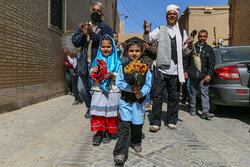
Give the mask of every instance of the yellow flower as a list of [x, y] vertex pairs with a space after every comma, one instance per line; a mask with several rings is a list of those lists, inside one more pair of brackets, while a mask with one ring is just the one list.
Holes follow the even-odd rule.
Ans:
[[124, 69], [125, 74], [126, 73], [129, 73], [130, 68], [126, 66]]

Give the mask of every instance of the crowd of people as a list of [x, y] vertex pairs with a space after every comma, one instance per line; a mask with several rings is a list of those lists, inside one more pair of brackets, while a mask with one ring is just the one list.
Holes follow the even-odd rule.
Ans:
[[[166, 15], [167, 25], [161, 26], [149, 33], [149, 25], [145, 19], [143, 24], [144, 30], [143, 39], [135, 37], [129, 39], [123, 42], [118, 42], [118, 34], [111, 29], [108, 25], [102, 22], [103, 12], [103, 6], [100, 2], [96, 2], [91, 6], [89, 14], [92, 21], [81, 23], [77, 30], [72, 38], [72, 42], [75, 47], [81, 47], [81, 52], [74, 54], [66, 53], [65, 65], [67, 68], [66, 78], [68, 85], [69, 93], [75, 97], [74, 105], [84, 102], [87, 108], [85, 117], [90, 118], [91, 130], [95, 132], [92, 142], [95, 147], [103, 143], [108, 143], [117, 136], [117, 142], [113, 151], [114, 161], [117, 164], [122, 164], [127, 160], [129, 147], [133, 148], [135, 152], [142, 152], [141, 142], [143, 137], [142, 128], [144, 123], [146, 108], [151, 105], [151, 98], [153, 103], [152, 107], [149, 131], [156, 132], [160, 130], [162, 119], [162, 107], [163, 103], [167, 98], [167, 114], [164, 123], [169, 129], [173, 130], [177, 129], [180, 93], [180, 85], [182, 85], [183, 103], [189, 102], [190, 115], [195, 116], [197, 112], [196, 101], [196, 95], [198, 88], [201, 93], [202, 114], [201, 118], [208, 119], [215, 117], [212, 113], [209, 113], [209, 83], [211, 79], [214, 66], [214, 54], [212, 48], [206, 42], [208, 35], [207, 30], [200, 30], [198, 34], [198, 42], [193, 44], [194, 40], [192, 36], [188, 36], [185, 30], [179, 27], [177, 19], [180, 13], [180, 8], [175, 5], [169, 5], [166, 9]], [[140, 74], [129, 68], [132, 67], [139, 68], [140, 64]], [[87, 62], [87, 57], [91, 57], [91, 62]], [[135, 79], [140, 77], [140, 82]]]

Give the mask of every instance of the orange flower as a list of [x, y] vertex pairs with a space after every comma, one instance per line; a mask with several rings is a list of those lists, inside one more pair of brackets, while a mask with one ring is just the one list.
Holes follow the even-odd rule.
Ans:
[[132, 67], [129, 72], [131, 74], [135, 71]]

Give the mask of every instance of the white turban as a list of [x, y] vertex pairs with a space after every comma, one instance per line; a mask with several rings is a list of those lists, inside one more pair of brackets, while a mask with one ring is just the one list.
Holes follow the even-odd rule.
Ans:
[[178, 16], [179, 16], [180, 12], [180, 7], [172, 4], [173, 5], [168, 5], [166, 9], [166, 13], [169, 11], [174, 10], [172, 11], [176, 11]]

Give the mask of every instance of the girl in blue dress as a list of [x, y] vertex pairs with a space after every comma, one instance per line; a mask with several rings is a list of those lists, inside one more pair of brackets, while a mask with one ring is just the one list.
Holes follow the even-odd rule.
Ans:
[[[103, 76], [103, 79], [97, 79], [91, 89], [93, 92], [91, 103], [90, 111], [91, 119], [91, 131], [96, 131], [96, 133], [93, 137], [93, 145], [98, 146], [101, 142], [105, 143], [109, 143], [111, 139], [111, 133], [117, 133], [118, 119], [118, 107], [120, 96], [120, 89], [116, 86], [115, 82], [116, 76], [121, 64], [121, 61], [117, 53], [116, 46], [112, 37], [108, 35], [104, 35], [104, 36], [101, 40], [97, 55], [92, 64], [92, 67], [90, 71], [91, 75], [99, 76], [99, 75]], [[106, 75], [101, 75], [104, 68], [105, 74]], [[103, 62], [102, 66], [98, 63]]]

